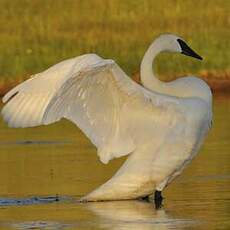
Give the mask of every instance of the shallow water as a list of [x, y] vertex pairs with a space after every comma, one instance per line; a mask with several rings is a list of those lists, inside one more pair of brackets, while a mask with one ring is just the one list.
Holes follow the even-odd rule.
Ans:
[[96, 150], [92, 145], [74, 125], [67, 121], [44, 127], [21, 129], [9, 129], [1, 120], [0, 125], [0, 229], [126, 229], [147, 229], [156, 230], [176, 229], [180, 230], [185, 229], [193, 230], [198, 229], [230, 229], [230, 97], [216, 97], [214, 104], [214, 120], [212, 130], [199, 154], [188, 168], [164, 192], [164, 208], [156, 211], [151, 203], [136, 201], [124, 201], [81, 204], [76, 203], [77, 198], [90, 191], [112, 176], [126, 158], [115, 160], [108, 165], [104, 165], [99, 162], [96, 155]]

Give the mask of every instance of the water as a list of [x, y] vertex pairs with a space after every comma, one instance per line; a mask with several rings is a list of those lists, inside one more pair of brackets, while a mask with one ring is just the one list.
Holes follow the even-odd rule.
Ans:
[[67, 121], [48, 126], [25, 129], [9, 129], [1, 120], [0, 125], [0, 229], [118, 229], [124, 230], [128, 229], [159, 230], [173, 229], [182, 230], [230, 229], [230, 97], [218, 97], [214, 100], [214, 121], [212, 130], [199, 154], [188, 168], [164, 192], [164, 208], [156, 211], [151, 203], [136, 201], [124, 201], [81, 204], [76, 203], [77, 198], [90, 191], [112, 176], [126, 158], [115, 160], [108, 165], [101, 164], [96, 155], [96, 150], [83, 134], [74, 125]]

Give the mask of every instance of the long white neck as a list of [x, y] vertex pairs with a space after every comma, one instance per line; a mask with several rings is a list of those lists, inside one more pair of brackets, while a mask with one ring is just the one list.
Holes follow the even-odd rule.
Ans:
[[159, 53], [163, 51], [162, 46], [160, 40], [157, 39], [152, 43], [146, 52], [142, 60], [141, 65], [140, 73], [141, 77], [141, 81], [144, 87], [150, 90], [155, 90], [153, 91], [161, 92], [162, 88], [165, 83], [161, 81], [154, 75], [152, 66], [155, 58]]
[[158, 79], [154, 74], [152, 66], [155, 58], [160, 52], [165, 51], [174, 51], [170, 50], [161, 38], [158, 38], [152, 43], [146, 52], [142, 60], [141, 65], [141, 81], [144, 87], [152, 91], [167, 95], [185, 98], [198, 97], [207, 101], [210, 105], [212, 100], [211, 92], [209, 86], [205, 82], [198, 78], [194, 77], [187, 77], [181, 78], [171, 82], [163, 82]]

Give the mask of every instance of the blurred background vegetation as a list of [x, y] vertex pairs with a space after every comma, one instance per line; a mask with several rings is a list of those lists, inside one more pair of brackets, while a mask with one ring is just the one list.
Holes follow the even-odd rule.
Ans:
[[[229, 73], [230, 47], [230, 0], [202, 0], [198, 1], [188, 0], [134, 0], [37, 0], [0, 0], [1, 13], [0, 18], [0, 84], [5, 85], [15, 83], [27, 78], [32, 74], [39, 72], [62, 60], [90, 52], [96, 53], [103, 57], [115, 59], [122, 68], [130, 75], [139, 70], [139, 66], [144, 53], [148, 46], [158, 34], [168, 32], [178, 34], [186, 40], [194, 50], [204, 57], [204, 61], [200, 62], [177, 54], [162, 54], [157, 60], [155, 70], [166, 79], [185, 74], [199, 74], [213, 72], [211, 76], [220, 79], [224, 75], [220, 73]], [[224, 74], [225, 78], [230, 75]]]

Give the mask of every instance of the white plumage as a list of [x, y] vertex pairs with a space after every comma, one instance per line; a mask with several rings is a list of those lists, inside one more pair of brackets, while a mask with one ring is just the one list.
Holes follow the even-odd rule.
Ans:
[[131, 80], [119, 67], [113, 60], [103, 59], [95, 54], [88, 54], [64, 61], [53, 66], [41, 73], [37, 74], [14, 88], [4, 96], [3, 103], [7, 102], [2, 111], [3, 117], [10, 127], [29, 127], [56, 122], [62, 118], [67, 118], [76, 124], [87, 136], [97, 148], [100, 159], [103, 163], [107, 163], [111, 159], [130, 154], [126, 162], [110, 180], [82, 199], [87, 201], [100, 200], [131, 199], [151, 194], [155, 188], [160, 191], [187, 165], [197, 152], [209, 128], [212, 117], [212, 94], [206, 83], [196, 77], [185, 77], [169, 83], [160, 82], [154, 75], [152, 71], [152, 63], [155, 56], [162, 51], [184, 52], [183, 47], [180, 43], [181, 39], [174, 35], [168, 34], [159, 36], [150, 46], [143, 59], [141, 66], [141, 79], [144, 87]]

